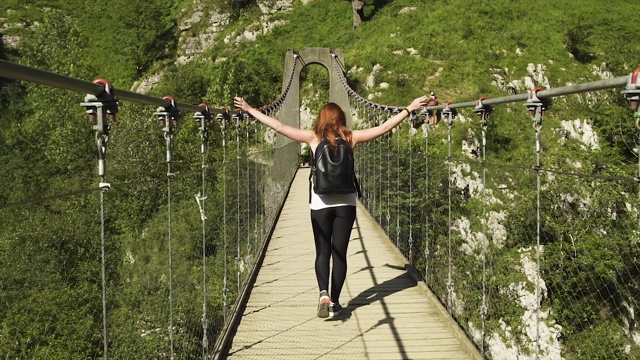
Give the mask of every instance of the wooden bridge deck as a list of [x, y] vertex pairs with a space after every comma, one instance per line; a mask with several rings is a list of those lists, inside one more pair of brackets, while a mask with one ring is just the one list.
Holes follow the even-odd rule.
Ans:
[[359, 205], [348, 253], [348, 273], [341, 299], [344, 309], [338, 317], [331, 319], [316, 318], [318, 292], [314, 269], [314, 247], [309, 213], [307, 172], [302, 169], [297, 174], [269, 244], [263, 264], [259, 271], [241, 320], [229, 346], [227, 358], [234, 359], [446, 359], [481, 359], [483, 358], [422, 282], [417, 282], [406, 269], [404, 260], [366, 210]]

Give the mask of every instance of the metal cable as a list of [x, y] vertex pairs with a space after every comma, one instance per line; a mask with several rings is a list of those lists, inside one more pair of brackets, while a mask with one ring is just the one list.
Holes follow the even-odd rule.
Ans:
[[[397, 185], [396, 198], [397, 211], [396, 218], [396, 246], [399, 250], [400, 246], [400, 176], [397, 176], [397, 180], [396, 185]], [[400, 169], [400, 133], [398, 128], [396, 128], [396, 137], [397, 141], [396, 142], [397, 146], [396, 163], [396, 169]]]
[[222, 129], [223, 137], [222, 141], [223, 145], [223, 250], [224, 248], [223, 255], [224, 260], [223, 263], [223, 269], [224, 273], [223, 282], [223, 315], [224, 323], [226, 323], [228, 315], [227, 310], [228, 305], [227, 296], [228, 291], [227, 288], [227, 252], [228, 248], [227, 243], [227, 226], [226, 228], [227, 220], [226, 207], [227, 203], [226, 188], [226, 174], [227, 170], [226, 147], [226, 122], [227, 121], [223, 120], [222, 125]]
[[235, 118], [236, 126], [235, 128], [236, 132], [236, 169], [237, 173], [236, 180], [236, 224], [237, 228], [236, 237], [236, 244], [237, 248], [236, 263], [237, 287], [237, 292], [240, 293], [241, 289], [241, 255], [240, 244], [241, 234], [240, 227], [241, 229], [240, 208], [240, 158], [240, 122], [239, 118]]
[[425, 166], [425, 230], [425, 248], [424, 252], [425, 260], [425, 282], [428, 286], [430, 284], [429, 279], [429, 257], [430, 253], [429, 244], [429, 209], [430, 211], [429, 204], [430, 206], [429, 199], [429, 145], [428, 141], [429, 137], [429, 125], [425, 124]]
[[[250, 162], [248, 154], [245, 155], [246, 163], [246, 187], [247, 193], [246, 204], [247, 208], [246, 209], [247, 213], [246, 214], [247, 248], [247, 252], [249, 263], [246, 268], [253, 268], [253, 259], [251, 237], [251, 215], [250, 176]], [[250, 141], [249, 132], [249, 122], [247, 118], [245, 124], [246, 138], [247, 154]]]
[[[537, 195], [536, 204], [536, 263], [537, 267], [536, 272], [536, 287], [535, 291], [536, 295], [536, 347], [535, 353], [536, 359], [539, 359], [540, 353], [540, 312], [541, 300], [540, 277], [540, 242], [541, 220], [540, 208], [541, 204], [541, 186], [540, 182], [541, 178], [539, 171], [536, 171], [536, 191]], [[536, 107], [535, 118], [535, 122], [534, 126], [536, 131], [536, 149], [536, 168], [540, 168], [540, 157], [541, 145], [540, 140], [542, 121], [542, 106], [540, 105]]]
[[171, 211], [171, 181], [172, 177], [171, 168], [171, 164], [169, 156], [170, 152], [170, 147], [171, 135], [166, 137], [168, 159], [167, 164], [167, 201], [168, 225], [167, 229], [168, 233], [168, 246], [169, 286], [169, 328], [170, 350], [170, 358], [174, 359], [173, 321], [173, 270], [172, 247], [172, 227]]
[[[101, 291], [102, 299], [102, 306], [103, 328], [103, 337], [104, 359], [107, 360], [108, 358], [108, 348], [107, 325], [107, 310], [106, 291], [106, 287], [105, 242], [105, 223], [104, 200], [104, 193], [107, 189], [103, 189], [100, 194], [100, 216], [101, 226], [100, 230], [101, 242], [101, 279], [102, 287]], [[104, 177], [101, 177], [101, 181], [104, 182]]]
[[485, 241], [483, 242], [482, 255], [482, 293], [481, 316], [481, 340], [480, 349], [484, 355], [486, 347], [485, 341], [486, 331], [487, 300], [486, 297], [486, 273], [487, 249], [489, 238], [486, 232], [486, 226], [488, 221], [486, 212], [487, 202], [487, 189], [486, 174], [487, 170], [486, 163], [486, 149], [487, 113], [483, 111], [482, 116], [482, 183], [483, 187], [482, 192], [482, 233], [485, 237]]
[[453, 310], [452, 305], [453, 287], [452, 270], [452, 230], [451, 232], [452, 224], [452, 173], [451, 148], [451, 143], [452, 117], [452, 113], [447, 113], [448, 133], [447, 141], [448, 147], [448, 155], [447, 159], [448, 167], [448, 220], [447, 225], [449, 230], [447, 231], [448, 235], [448, 265], [447, 294], [447, 307], [450, 314]]
[[202, 283], [203, 294], [202, 315], [201, 319], [203, 330], [203, 359], [206, 355], [206, 350], [208, 347], [208, 339], [207, 335], [208, 329], [207, 304], [207, 263], [206, 240], [206, 210], [205, 206], [206, 192], [206, 172], [208, 168], [206, 160], [206, 155], [208, 135], [208, 131], [203, 118], [200, 131], [201, 137], [201, 192], [195, 195], [198, 205], [202, 224], [201, 228], [202, 232], [202, 266], [203, 270], [202, 274], [203, 278]]
[[409, 129], [409, 222], [408, 253], [408, 258], [410, 263], [413, 263], [412, 252], [413, 245], [412, 230], [412, 201], [413, 197], [412, 178], [412, 141], [413, 135], [411, 132], [411, 126]]
[[387, 189], [386, 196], [387, 194], [386, 201], [387, 207], [386, 211], [387, 229], [387, 236], [389, 236], [391, 231], [390, 224], [391, 219], [390, 208], [391, 205], [390, 200], [390, 191], [391, 193], [390, 185], [391, 181], [390, 176], [391, 172], [390, 168], [391, 158], [391, 146], [390, 141], [391, 137], [389, 133], [386, 134], [387, 143], [387, 147], [386, 151], [387, 155], [387, 186], [386, 191]]

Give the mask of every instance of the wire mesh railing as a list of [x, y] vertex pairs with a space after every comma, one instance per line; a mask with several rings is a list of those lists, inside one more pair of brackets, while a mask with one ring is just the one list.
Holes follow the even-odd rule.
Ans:
[[[427, 107], [412, 119], [418, 125], [402, 124], [391, 133], [356, 148], [356, 167], [363, 192], [362, 202], [406, 258], [421, 274], [429, 287], [487, 358], [500, 359], [613, 359], [640, 359], [640, 332], [636, 325], [640, 296], [640, 188], [638, 86], [637, 71], [630, 76], [566, 88], [544, 90], [534, 89], [530, 94], [497, 99], [481, 99], [475, 102]], [[600, 140], [592, 130], [593, 122], [556, 115], [547, 108], [552, 97], [625, 86], [622, 93], [610, 91], [593, 95], [593, 102], [557, 99], [578, 114], [598, 116], [594, 103], [606, 102], [622, 108], [625, 96], [634, 110], [601, 120], [614, 129], [610, 136], [603, 130]], [[353, 120], [361, 127], [368, 127], [382, 122], [400, 108], [372, 103], [350, 90]], [[438, 112], [438, 125], [428, 125], [427, 118], [429, 111]], [[626, 139], [612, 146], [608, 136]], [[488, 104], [506, 104], [495, 111]]]
[[[27, 81], [27, 93], [50, 87], [58, 88], [56, 117], [50, 122], [45, 112], [2, 124], [14, 136], [2, 145], [0, 170], [8, 179], [0, 193], [0, 302], [0, 358], [213, 358], [219, 340], [233, 319], [276, 220], [298, 165], [299, 146], [293, 142], [276, 148], [272, 135], [254, 120], [224, 109], [211, 109], [205, 104], [196, 105], [180, 104], [170, 97], [159, 99], [115, 89], [106, 81], [87, 82], [2, 61], [0, 76]], [[191, 122], [180, 116], [183, 109], [196, 112]], [[270, 104], [266, 110], [277, 117], [278, 104]], [[98, 186], [91, 186], [95, 181], [96, 149], [98, 156]], [[89, 92], [80, 106], [77, 91]], [[139, 104], [159, 106], [155, 112]], [[123, 98], [132, 101], [121, 106]]]
[[[161, 121], [161, 128], [146, 119], [153, 117], [139, 105], [118, 109], [116, 94], [107, 82], [88, 83], [3, 63], [0, 76], [49, 85], [70, 82], [63, 89], [90, 93], [82, 104], [93, 122], [95, 141], [74, 135], [86, 122], [67, 109], [67, 120], [34, 132], [37, 115], [15, 124], [15, 137], [2, 149], [13, 151], [12, 163], [2, 163], [1, 173], [12, 173], [15, 181], [0, 192], [0, 265], [0, 303], [0, 356], [8, 358], [108, 358], [203, 358], [214, 356], [237, 311], [297, 167], [299, 147], [293, 142], [276, 149], [262, 126], [221, 109], [211, 110], [205, 105], [182, 105], [170, 98], [156, 99], [122, 91], [119, 99], [160, 106], [152, 116]], [[630, 76], [562, 89], [537, 90], [525, 95], [425, 108], [422, 114], [414, 114], [418, 127], [401, 126], [394, 132], [356, 149], [364, 204], [400, 250], [423, 275], [423, 279], [488, 358], [639, 358], [640, 335], [637, 326], [640, 268], [640, 199], [638, 147], [638, 71]], [[542, 121], [551, 97], [621, 87], [637, 113], [623, 115], [607, 140], [612, 150], [598, 151], [585, 122], [554, 116], [551, 110], [544, 127]], [[370, 103], [349, 88], [356, 121], [365, 126], [380, 122], [399, 108]], [[511, 107], [489, 114], [489, 106], [524, 100], [533, 114], [533, 129]], [[77, 94], [64, 92], [60, 97], [61, 108], [77, 109]], [[76, 149], [73, 155], [87, 160], [87, 167], [66, 166], [70, 156], [59, 149]], [[96, 177], [86, 169], [98, 150], [98, 187], [86, 186]], [[441, 120], [437, 126], [420, 125], [428, 111], [438, 111]], [[179, 108], [196, 111], [195, 122], [178, 123]], [[471, 107], [482, 119], [474, 122], [456, 111]], [[275, 114], [280, 100], [261, 109]], [[593, 109], [591, 102], [579, 102], [572, 106]]]

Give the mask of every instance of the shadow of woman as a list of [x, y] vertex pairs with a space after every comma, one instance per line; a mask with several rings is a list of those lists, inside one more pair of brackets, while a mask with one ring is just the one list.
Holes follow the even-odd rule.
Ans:
[[[407, 266], [401, 267], [385, 264], [384, 266], [399, 270], [403, 270], [403, 272], [397, 276], [383, 282], [363, 291], [349, 301], [348, 305], [343, 308], [339, 315], [336, 316], [329, 320], [341, 320], [343, 321], [351, 317], [352, 313], [360, 307], [367, 306], [375, 302], [381, 301], [386, 297], [418, 285], [415, 279], [408, 270]], [[391, 319], [391, 315], [388, 311], [386, 306], [383, 306], [386, 318]]]

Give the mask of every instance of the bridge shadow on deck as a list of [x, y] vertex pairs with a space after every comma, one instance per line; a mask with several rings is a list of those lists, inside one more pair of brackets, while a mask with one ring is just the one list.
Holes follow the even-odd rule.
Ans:
[[482, 357], [446, 314], [433, 295], [429, 295], [425, 285], [417, 281], [409, 267], [364, 208], [359, 205], [348, 253], [349, 273], [340, 299], [345, 307], [340, 315], [332, 319], [320, 319], [316, 317], [318, 291], [314, 271], [314, 248], [308, 206], [308, 186], [306, 175], [299, 172], [296, 176], [271, 238], [248, 300], [242, 309], [243, 315], [221, 358], [242, 359], [481, 359]]

